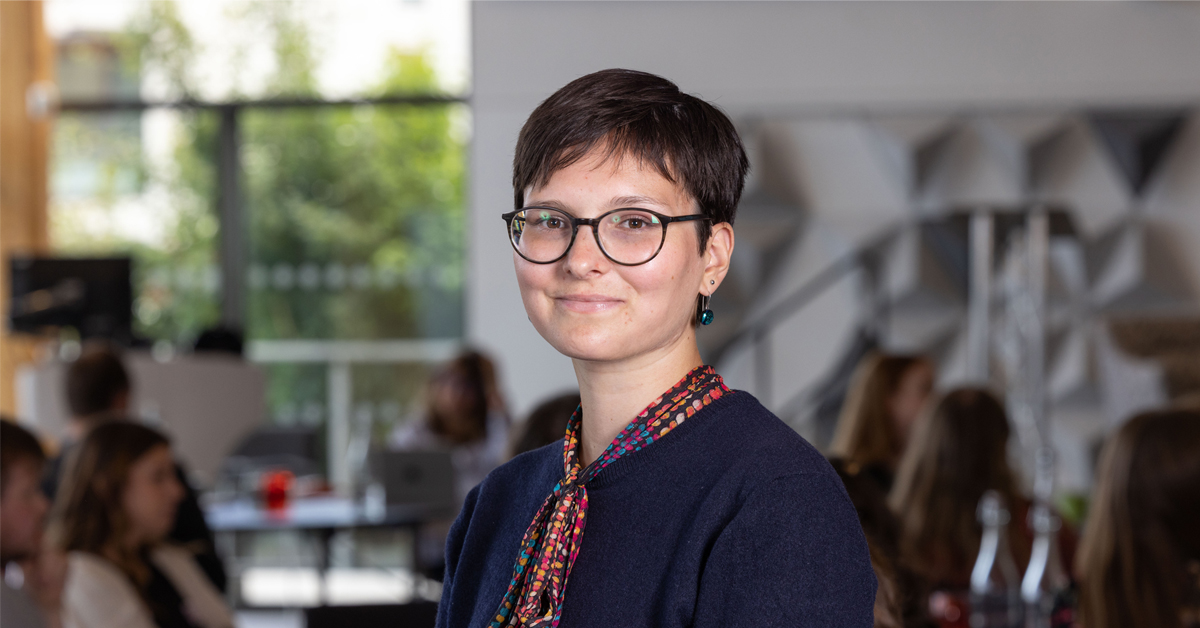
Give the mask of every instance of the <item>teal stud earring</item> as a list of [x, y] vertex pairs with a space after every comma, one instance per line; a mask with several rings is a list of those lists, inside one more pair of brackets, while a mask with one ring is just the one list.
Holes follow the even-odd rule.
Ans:
[[714, 313], [709, 307], [710, 295], [701, 295], [699, 309], [701, 310], [698, 316], [698, 320], [701, 325], [708, 325], [714, 320]]

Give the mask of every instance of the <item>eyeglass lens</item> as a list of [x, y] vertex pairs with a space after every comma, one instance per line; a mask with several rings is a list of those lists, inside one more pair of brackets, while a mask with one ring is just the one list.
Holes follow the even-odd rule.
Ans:
[[[602, 216], [596, 234], [604, 253], [618, 263], [631, 265], [647, 262], [656, 255], [664, 239], [665, 225], [652, 212], [636, 209], [621, 209]], [[546, 263], [554, 261], [563, 256], [571, 245], [572, 237], [572, 221], [570, 216], [563, 212], [547, 208], [534, 208], [517, 212], [511, 223], [510, 234], [514, 246], [521, 255], [530, 261]]]

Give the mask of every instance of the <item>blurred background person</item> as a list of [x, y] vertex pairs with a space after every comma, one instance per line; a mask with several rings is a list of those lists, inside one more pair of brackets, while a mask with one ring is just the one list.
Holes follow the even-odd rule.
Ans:
[[[81, 439], [95, 426], [110, 420], [128, 420], [132, 387], [132, 381], [117, 351], [108, 343], [95, 343], [87, 346], [81, 354], [69, 367], [66, 374], [66, 395], [71, 417], [59, 454], [49, 462], [41, 485], [51, 501], [55, 499], [64, 462]], [[185, 490], [168, 537], [173, 541], [188, 548], [195, 556], [207, 576], [218, 590], [225, 591], [227, 578], [223, 564], [216, 551], [213, 535], [204, 518], [197, 494], [188, 481], [185, 470], [176, 462], [176, 478]]]
[[[390, 437], [389, 448], [395, 451], [445, 451], [450, 453], [455, 475], [455, 504], [461, 504], [466, 495], [503, 461], [508, 441], [508, 417], [498, 387], [494, 364], [486, 355], [474, 350], [463, 352], [436, 372], [426, 384], [424, 414], [400, 426]], [[428, 577], [437, 580], [443, 578], [445, 541], [452, 519], [422, 524], [415, 548], [417, 568]]]
[[203, 354], [222, 354], [239, 357], [244, 357], [244, 336], [239, 330], [224, 326], [216, 326], [204, 329], [196, 338], [192, 345], [193, 352]]
[[68, 553], [69, 570], [63, 595], [64, 626], [71, 628], [229, 628], [233, 625], [231, 611], [188, 550], [166, 542], [185, 490], [179, 480], [167, 437], [149, 428], [126, 421], [112, 421], [93, 427], [69, 458], [55, 507], [50, 536], [55, 548]]
[[[60, 626], [60, 603], [65, 567], [60, 556], [42, 551], [42, 534], [49, 505], [38, 484], [45, 461], [44, 452], [34, 435], [6, 418], [0, 420], [0, 568], [6, 572], [0, 583], [0, 624], [6, 628], [55, 628]], [[9, 586], [7, 570], [10, 565], [21, 561], [22, 587], [18, 590]]]
[[494, 365], [488, 357], [477, 351], [467, 351], [456, 357], [432, 376], [427, 384], [425, 393], [426, 407], [423, 415], [400, 426], [390, 437], [390, 448], [394, 450], [438, 450], [451, 452], [455, 471], [459, 501], [502, 461], [508, 437], [508, 418], [498, 390]]
[[68, 453], [78, 441], [82, 440], [93, 426], [105, 420], [126, 415], [129, 409], [132, 385], [129, 375], [117, 351], [106, 343], [89, 343], [78, 358], [67, 367], [65, 382], [65, 394], [70, 416], [58, 455], [49, 461], [43, 483], [46, 494], [52, 501], [55, 496], [62, 465]]
[[1143, 413], [1128, 421], [1109, 441], [1102, 452], [1093, 499], [1080, 545], [1076, 570], [1080, 583], [1080, 618], [1086, 628], [1194, 628], [1200, 625], [1200, 409], [1192, 407]]
[[578, 390], [545, 400], [532, 410], [527, 418], [514, 431], [509, 458], [554, 443], [559, 443], [563, 440], [570, 417], [579, 406], [581, 399]]
[[926, 357], [882, 354], [873, 354], [864, 359], [857, 367], [830, 445], [830, 455], [843, 461], [851, 474], [864, 473], [875, 481], [885, 493], [891, 489], [897, 467], [907, 445], [912, 428], [931, 394], [934, 383], [934, 366]]
[[1029, 504], [1019, 491], [1016, 478], [1008, 462], [1009, 422], [1002, 404], [987, 390], [963, 388], [949, 392], [921, 416], [913, 431], [911, 442], [901, 461], [888, 502], [899, 519], [899, 551], [902, 561], [927, 581], [933, 591], [964, 592], [969, 588], [971, 571], [979, 550], [982, 531], [976, 513], [980, 499], [986, 491], [995, 490], [1000, 494], [1011, 515], [1007, 543], [1022, 574], [1029, 560], [1031, 539], [1022, 523], [1025, 519]]

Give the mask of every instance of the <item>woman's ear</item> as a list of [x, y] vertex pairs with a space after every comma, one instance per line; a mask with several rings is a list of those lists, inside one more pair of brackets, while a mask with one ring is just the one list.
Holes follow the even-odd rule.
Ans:
[[734, 229], [728, 221], [713, 225], [704, 255], [706, 263], [701, 285], [698, 292], [707, 295], [712, 295], [721, 284], [728, 271], [731, 257], [735, 242]]

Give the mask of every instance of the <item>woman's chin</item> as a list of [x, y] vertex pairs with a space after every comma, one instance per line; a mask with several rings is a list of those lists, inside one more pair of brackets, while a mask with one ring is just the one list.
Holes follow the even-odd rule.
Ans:
[[630, 351], [621, 340], [609, 338], [604, 335], [564, 335], [551, 341], [552, 346], [562, 354], [572, 359], [593, 362], [605, 362], [618, 361], [628, 357], [637, 351]]

